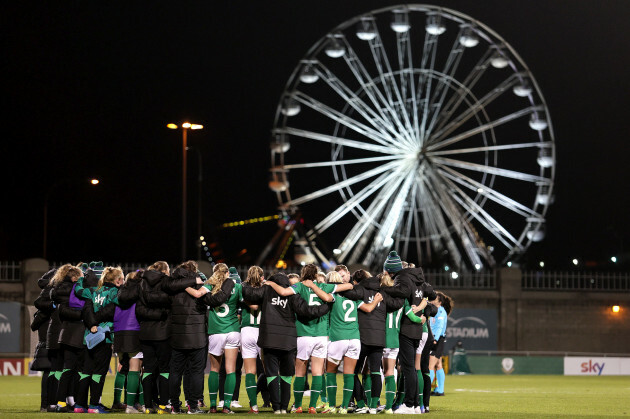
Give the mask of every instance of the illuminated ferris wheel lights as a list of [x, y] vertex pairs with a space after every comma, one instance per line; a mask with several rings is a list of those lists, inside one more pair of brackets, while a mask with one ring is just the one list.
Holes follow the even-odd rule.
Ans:
[[296, 116], [294, 115], [300, 114], [299, 113], [301, 109], [300, 104], [295, 100], [292, 98], [288, 97], [284, 99], [284, 102], [281, 111], [283, 115], [290, 116]]
[[274, 180], [269, 182], [269, 187], [272, 191], [277, 192], [283, 192], [287, 190], [288, 188], [288, 182]]
[[548, 123], [545, 119], [534, 114], [533, 114], [531, 118], [530, 117], [529, 125], [533, 130], [540, 131], [544, 130], [548, 127]]
[[304, 66], [300, 75], [300, 81], [307, 84], [311, 84], [316, 82], [319, 78], [319, 77], [313, 68], [312, 65], [308, 64]]
[[501, 52], [497, 51], [496, 51], [490, 61], [491, 65], [495, 68], [500, 69], [507, 67], [509, 63], [509, 61]]
[[336, 36], [331, 37], [325, 50], [326, 55], [332, 58], [339, 58], [345, 55], [346, 51], [345, 47], [340, 43]]
[[463, 31], [462, 35], [460, 36], [459, 41], [461, 45], [467, 48], [471, 48], [477, 46], [479, 42], [479, 39], [477, 35], [476, 35], [471, 27], [466, 27]]
[[545, 236], [545, 231], [541, 228], [540, 228], [536, 230], [532, 230], [528, 231], [526, 235], [528, 239], [535, 242], [539, 242], [543, 240]]
[[358, 23], [357, 31], [356, 34], [359, 39], [365, 41], [369, 41], [375, 39], [377, 34], [374, 19], [365, 17], [361, 19]]
[[523, 81], [520, 85], [516, 85], [513, 89], [513, 93], [517, 96], [522, 97], [526, 97], [532, 94], [532, 88], [528, 81]]
[[550, 189], [549, 185], [544, 184], [540, 186], [540, 190], [536, 196], [536, 202], [541, 205], [547, 205], [551, 202], [551, 198]]
[[553, 155], [552, 157], [551, 151], [549, 148], [545, 147], [540, 150], [539, 155], [537, 159], [537, 163], [543, 168], [548, 168], [553, 166], [554, 162]]
[[438, 36], [442, 34], [446, 31], [446, 27], [441, 21], [441, 17], [438, 15], [429, 15], [427, 18], [427, 22], [425, 28], [426, 32], [431, 35]]
[[407, 13], [403, 10], [394, 10], [391, 25], [390, 24], [391, 29], [398, 33], [404, 33], [410, 30], [410, 25]]

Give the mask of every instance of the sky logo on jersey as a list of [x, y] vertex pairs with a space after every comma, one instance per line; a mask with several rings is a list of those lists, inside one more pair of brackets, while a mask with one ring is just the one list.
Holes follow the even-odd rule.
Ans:
[[585, 362], [581, 363], [581, 372], [584, 373], [597, 373], [597, 375], [601, 375], [605, 365], [603, 362], [600, 364], [596, 362], [595, 363], [591, 360], [587, 361], [589, 362]]
[[286, 308], [287, 302], [287, 300], [280, 297], [273, 297], [272, 300], [271, 304], [273, 305], [280, 306], [283, 308]]
[[105, 301], [105, 296], [103, 295], [99, 295], [101, 296], [96, 296], [94, 300], [95, 304], [100, 305]]
[[420, 290], [416, 290], [415, 292], [415, 296], [418, 298], [422, 298], [423, 294], [424, 293]]

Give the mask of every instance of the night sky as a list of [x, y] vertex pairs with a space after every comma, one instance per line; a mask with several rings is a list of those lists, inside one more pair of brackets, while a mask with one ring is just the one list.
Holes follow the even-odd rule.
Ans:
[[[205, 125], [205, 130], [190, 132], [189, 145], [203, 153], [203, 234], [217, 242], [230, 264], [251, 263], [275, 231], [274, 222], [228, 230], [216, 228], [222, 223], [276, 214], [277, 200], [268, 188], [270, 131], [280, 95], [292, 71], [309, 48], [333, 27], [359, 14], [400, 3], [396, 2], [359, 0], [348, 1], [218, 0], [201, 2], [12, 2], [3, 6], [3, 109], [1, 167], [3, 183], [2, 218], [0, 225], [0, 261], [42, 257], [44, 197], [49, 193], [48, 260], [57, 261], [151, 262], [160, 259], [179, 263], [181, 235], [181, 131], [167, 130], [166, 123], [189, 121]], [[555, 133], [557, 160], [554, 203], [547, 213], [547, 239], [531, 246], [522, 263], [532, 268], [545, 259], [547, 269], [571, 269], [574, 256], [597, 270], [612, 269], [611, 256], [619, 257], [618, 269], [628, 270], [630, 253], [628, 142], [630, 138], [630, 2], [625, 0], [523, 1], [478, 1], [438, 1], [429, 3], [457, 10], [486, 24], [512, 45], [534, 74], [549, 107]], [[189, 154], [188, 257], [196, 257], [198, 156], [193, 151]], [[98, 176], [102, 184], [92, 188], [85, 179]]]

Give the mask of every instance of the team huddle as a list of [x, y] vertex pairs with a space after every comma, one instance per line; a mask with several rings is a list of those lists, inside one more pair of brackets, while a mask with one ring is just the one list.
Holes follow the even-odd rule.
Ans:
[[[204, 373], [209, 359], [210, 369], [208, 377], [209, 413], [235, 413], [243, 368], [245, 372], [245, 387], [252, 413], [259, 413], [258, 394], [275, 413], [351, 413], [418, 414], [428, 412], [434, 373], [438, 385], [433, 394], [444, 395], [444, 373], [441, 363], [447, 319], [453, 305], [451, 298], [433, 288], [425, 279], [422, 269], [402, 261], [396, 252], [389, 253], [381, 273], [374, 277], [366, 270], [351, 272], [342, 264], [325, 274], [313, 263], [303, 267], [300, 275], [277, 272], [266, 278], [262, 269], [253, 265], [242, 282], [236, 270], [220, 262], [208, 279], [193, 261], [184, 262], [171, 271], [167, 262], [157, 262], [145, 269], [125, 274], [119, 267], [103, 267], [101, 263], [66, 265], [48, 272], [38, 281], [42, 292], [34, 303], [38, 310], [30, 327], [40, 335], [32, 369], [42, 371], [41, 410], [50, 412], [103, 413], [118, 409], [130, 413], [204, 413]], [[119, 357], [111, 409], [102, 404], [103, 389], [113, 352]], [[342, 398], [338, 400], [337, 374], [342, 375]], [[302, 404], [306, 390], [311, 394], [308, 408]], [[185, 407], [180, 400], [183, 380]]]

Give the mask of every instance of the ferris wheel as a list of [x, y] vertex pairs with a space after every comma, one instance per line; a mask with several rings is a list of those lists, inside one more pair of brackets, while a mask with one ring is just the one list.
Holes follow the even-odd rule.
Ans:
[[[317, 259], [373, 266], [382, 262], [389, 251], [395, 248], [403, 258], [423, 265], [442, 260], [464, 269], [480, 269], [517, 259], [531, 243], [545, 238], [545, 214], [553, 199], [553, 183], [555, 168], [555, 142], [547, 106], [533, 75], [516, 51], [488, 26], [457, 11], [428, 5], [404, 5], [375, 10], [340, 24], [313, 45], [290, 76], [276, 112], [271, 147], [271, 179], [269, 186], [276, 194], [281, 212], [288, 218], [297, 212], [315, 220], [296, 241]], [[330, 254], [317, 244], [319, 238], [333, 249]]]

